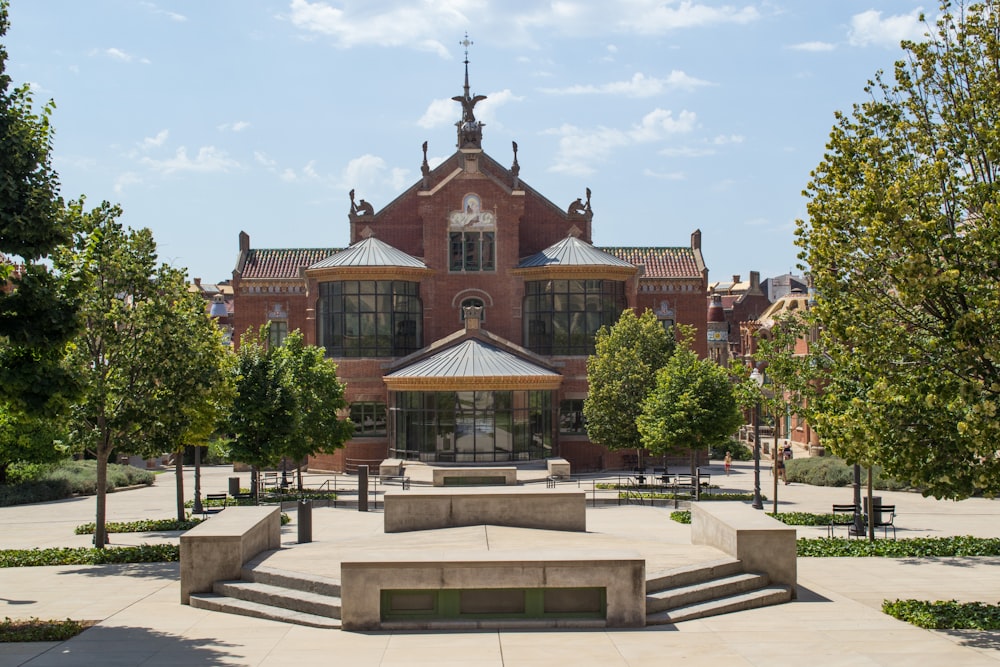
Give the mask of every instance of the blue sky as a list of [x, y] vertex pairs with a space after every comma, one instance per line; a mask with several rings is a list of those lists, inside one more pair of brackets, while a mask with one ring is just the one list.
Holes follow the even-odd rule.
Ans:
[[379, 209], [419, 178], [424, 140], [432, 167], [454, 152], [460, 106], [449, 98], [463, 92], [463, 38], [468, 32], [471, 93], [489, 96], [475, 111], [485, 124], [483, 148], [503, 165], [512, 162], [511, 141], [517, 141], [522, 180], [562, 207], [591, 189], [596, 245], [687, 246], [692, 231], [699, 228], [712, 282], [758, 269], [764, 277], [790, 272], [797, 264], [793, 221], [805, 215], [804, 187], [821, 158], [836, 112], [865, 99], [865, 82], [900, 58], [899, 40], [923, 35], [920, 12], [936, 13], [936, 6], [901, 0], [794, 0], [732, 3], [691, 0], [563, 0], [552, 2], [465, 0], [398, 2], [383, 0], [187, 0], [11, 0], [7, 69], [16, 84], [30, 83], [38, 100], [56, 100], [54, 161], [65, 197], [121, 203], [128, 226], [152, 228], [162, 259], [210, 283], [231, 277], [242, 229], [255, 247], [343, 247], [348, 241], [349, 189]]

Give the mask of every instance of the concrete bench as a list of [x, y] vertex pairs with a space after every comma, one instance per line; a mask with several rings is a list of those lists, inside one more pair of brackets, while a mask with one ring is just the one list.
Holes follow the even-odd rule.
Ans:
[[[360, 631], [392, 629], [531, 627], [643, 627], [645, 623], [645, 560], [633, 552], [546, 552], [528, 551], [494, 552], [449, 561], [417, 558], [341, 563], [342, 629]], [[538, 599], [533, 611], [527, 599]], [[442, 599], [452, 599], [452, 604], [442, 603]]]
[[526, 491], [522, 488], [508, 489], [456, 489], [451, 491], [414, 489], [406, 493], [399, 491], [386, 491], [384, 495], [384, 531], [388, 533], [476, 525], [493, 525], [571, 531], [586, 531], [586, 496], [584, 491]]
[[513, 467], [459, 467], [455, 468], [433, 468], [432, 485], [436, 487], [445, 486], [484, 486], [488, 485], [497, 486], [512, 486], [517, 484], [517, 469]]
[[571, 475], [571, 465], [569, 461], [563, 458], [551, 458], [546, 460], [547, 473], [550, 478], [561, 479], [568, 479]]
[[401, 459], [384, 459], [380, 464], [378, 473], [380, 477], [397, 477], [403, 475], [404, 465], [404, 461]]
[[280, 548], [280, 508], [276, 506], [254, 506], [250, 507], [229, 507], [180, 536], [181, 604], [189, 604], [191, 593], [210, 592], [215, 581], [240, 579], [242, 566], [261, 552]]
[[691, 504], [691, 544], [711, 546], [743, 562], [744, 571], [768, 574], [771, 583], [786, 585], [791, 588], [792, 598], [796, 597], [797, 566], [796, 529], [781, 522], [746, 504], [727, 502], [707, 502]]

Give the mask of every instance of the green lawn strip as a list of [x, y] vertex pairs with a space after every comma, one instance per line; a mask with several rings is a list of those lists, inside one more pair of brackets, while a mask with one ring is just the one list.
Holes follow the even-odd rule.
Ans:
[[0, 567], [22, 567], [39, 566], [113, 564], [134, 563], [171, 562], [179, 561], [179, 546], [170, 544], [146, 544], [134, 546], [112, 547], [101, 549], [84, 547], [74, 548], [20, 549], [0, 550]]
[[1000, 605], [977, 602], [960, 603], [954, 600], [933, 602], [913, 599], [897, 600], [893, 601], [885, 600], [882, 605], [882, 612], [899, 619], [925, 629], [961, 629], [984, 630], [1000, 630]]
[[7, 617], [0, 624], [0, 643], [25, 642], [57, 642], [67, 640], [79, 634], [85, 629], [94, 624], [90, 621], [76, 621], [69, 619], [63, 621], [53, 620], [40, 620], [36, 618], [24, 619], [11, 619]]

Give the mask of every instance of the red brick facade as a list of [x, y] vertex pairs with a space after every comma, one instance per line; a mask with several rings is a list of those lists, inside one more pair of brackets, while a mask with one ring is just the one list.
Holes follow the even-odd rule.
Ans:
[[[353, 201], [349, 217], [351, 246], [372, 237], [423, 262], [427, 269], [413, 270], [413, 277], [395, 278], [393, 267], [352, 267], [349, 274], [358, 280], [419, 280], [424, 348], [463, 328], [460, 305], [467, 298], [479, 298], [484, 305], [481, 328], [518, 346], [526, 347], [522, 310], [526, 280], [538, 280], [519, 266], [524, 260], [573, 235], [590, 245], [592, 220], [601, 220], [591, 209], [589, 189], [585, 205], [580, 199], [568, 208], [559, 207], [520, 181], [517, 164], [507, 170], [471, 142], [433, 170], [425, 167], [423, 178], [378, 211]], [[329, 269], [309, 268], [338, 249], [251, 249], [248, 235], [240, 233], [240, 257], [232, 278], [235, 297], [234, 336], [272, 320], [287, 323], [287, 330], [301, 329], [308, 343], [318, 344], [316, 315], [320, 284], [334, 275]], [[557, 278], [624, 280], [627, 304], [640, 312], [652, 308], [661, 319], [696, 327], [696, 349], [706, 355], [705, 310], [708, 281], [700, 246], [701, 232], [693, 233], [690, 246], [600, 249], [629, 264], [627, 274], [598, 265], [559, 266]], [[476, 195], [482, 207], [481, 225], [495, 234], [495, 270], [453, 271], [449, 233], [457, 230], [455, 219], [465, 214], [469, 195]], [[382, 378], [394, 358], [337, 358], [339, 377], [346, 382], [348, 401], [389, 403], [388, 391]], [[348, 470], [359, 464], [375, 465], [389, 453], [389, 438], [356, 438], [335, 454], [314, 457], [309, 463], [313, 469]], [[622, 467], [624, 455], [588, 442], [585, 436], [562, 436], [555, 432], [553, 452], [570, 460], [576, 470]], [[549, 356], [548, 361], [562, 376], [561, 386], [553, 400], [554, 430], [558, 431], [559, 401], [587, 396], [586, 356]], [[334, 274], [345, 275], [341, 267]]]

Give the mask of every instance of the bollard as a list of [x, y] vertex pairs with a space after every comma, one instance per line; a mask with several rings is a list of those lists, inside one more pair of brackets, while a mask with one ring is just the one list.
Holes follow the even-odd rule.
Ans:
[[312, 504], [311, 500], [299, 500], [297, 506], [298, 544], [307, 543], [312, 541]]
[[358, 511], [363, 512], [368, 512], [368, 465], [360, 465], [358, 468]]
[[237, 497], [240, 493], [240, 481], [239, 477], [228, 477], [228, 492], [230, 497]]

